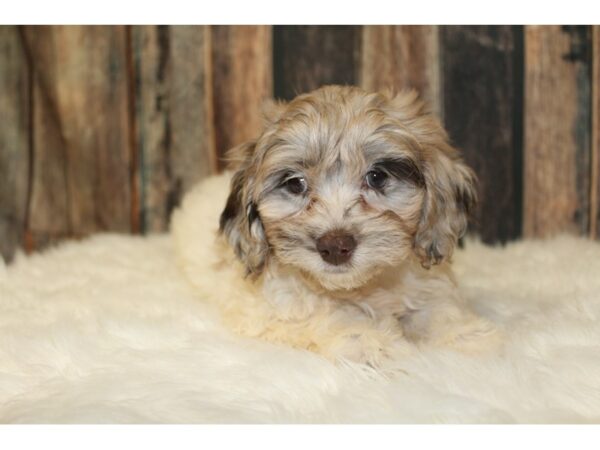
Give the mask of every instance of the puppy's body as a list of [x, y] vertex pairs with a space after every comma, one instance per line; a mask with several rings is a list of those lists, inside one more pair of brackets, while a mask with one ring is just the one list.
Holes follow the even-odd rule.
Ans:
[[[382, 359], [406, 350], [408, 341], [470, 345], [492, 330], [489, 324], [468, 311], [457, 290], [447, 262], [459, 235], [465, 230], [467, 212], [474, 199], [473, 175], [448, 144], [446, 134], [412, 93], [394, 97], [368, 93], [356, 88], [330, 86], [299, 97], [289, 104], [273, 105], [267, 113], [268, 122], [260, 137], [232, 151], [237, 164], [231, 185], [231, 191], [220, 219], [220, 237], [203, 249], [188, 244], [194, 230], [202, 235], [213, 233], [216, 222], [209, 183], [187, 198], [182, 208], [211, 211], [213, 215], [191, 223], [188, 214], [176, 213], [172, 224], [190, 278], [219, 309], [226, 323], [236, 332], [315, 351], [334, 359], [345, 358], [378, 366]], [[207, 275], [215, 282], [207, 284]]]

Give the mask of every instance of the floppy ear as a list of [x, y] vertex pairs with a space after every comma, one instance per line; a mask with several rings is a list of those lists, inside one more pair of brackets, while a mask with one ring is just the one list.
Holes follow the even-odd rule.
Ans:
[[231, 159], [240, 162], [239, 168], [232, 177], [231, 190], [224, 209], [220, 217], [220, 232], [225, 236], [239, 258], [246, 266], [248, 274], [257, 275], [263, 270], [268, 254], [268, 245], [261, 220], [256, 205], [251, 197], [252, 187], [251, 165], [255, 146], [255, 142], [249, 142], [230, 150]]
[[418, 97], [417, 91], [403, 91], [392, 97], [390, 93], [384, 94], [388, 96], [390, 112], [415, 138], [422, 150], [426, 193], [422, 213], [414, 241], [414, 249], [422, 264], [426, 268], [450, 258], [458, 239], [465, 233], [469, 214], [477, 201], [476, 186], [476, 177], [472, 170], [463, 163], [457, 150], [449, 144], [447, 134], [436, 117], [429, 113], [427, 106]]
[[477, 199], [476, 188], [476, 178], [472, 170], [463, 163], [459, 158], [450, 156], [440, 151], [435, 151], [433, 159], [425, 170], [426, 190], [425, 201], [419, 225], [414, 242], [415, 251], [421, 261], [423, 267], [428, 268], [433, 264], [438, 264], [444, 260], [449, 259], [459, 238], [465, 233], [469, 215], [475, 205]]

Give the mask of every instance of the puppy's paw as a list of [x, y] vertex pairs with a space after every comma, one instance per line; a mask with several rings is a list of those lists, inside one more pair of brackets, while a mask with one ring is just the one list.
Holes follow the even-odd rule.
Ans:
[[436, 343], [446, 346], [458, 351], [466, 353], [478, 354], [497, 351], [502, 345], [504, 341], [504, 333], [492, 323], [483, 318], [477, 317], [471, 317], [460, 322], [449, 324], [445, 330], [436, 336]]
[[409, 346], [405, 340], [401, 335], [381, 332], [374, 330], [365, 330], [360, 332], [338, 336], [329, 350], [329, 356], [333, 359], [339, 362], [348, 361], [367, 365], [374, 368], [379, 368], [387, 361], [400, 359], [408, 354], [409, 350]]

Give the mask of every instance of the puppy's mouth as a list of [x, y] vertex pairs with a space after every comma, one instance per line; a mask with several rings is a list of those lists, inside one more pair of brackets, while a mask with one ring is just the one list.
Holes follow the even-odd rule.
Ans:
[[323, 265], [323, 272], [329, 274], [345, 274], [353, 270], [353, 266], [349, 263], [346, 263], [338, 265], [333, 265], [326, 262]]

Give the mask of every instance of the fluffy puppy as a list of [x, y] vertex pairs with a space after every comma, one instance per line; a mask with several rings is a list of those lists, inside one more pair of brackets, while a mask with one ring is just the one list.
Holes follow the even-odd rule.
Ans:
[[458, 291], [448, 263], [458, 238], [465, 232], [468, 213], [475, 201], [475, 177], [448, 141], [447, 133], [412, 92], [398, 94], [368, 93], [356, 87], [326, 86], [288, 102], [267, 105], [265, 128], [257, 138], [230, 151], [234, 167], [229, 194], [221, 214], [217, 240], [203, 246], [190, 246], [189, 235], [210, 233], [200, 224], [217, 218], [185, 219], [186, 208], [211, 209], [218, 183], [207, 183], [186, 199], [182, 210], [175, 214], [173, 228], [184, 268], [205, 299], [217, 305], [226, 324], [239, 333], [314, 351], [333, 359], [347, 359], [376, 366], [413, 344], [452, 345], [461, 348], [481, 347], [494, 330], [490, 324], [469, 311]]

